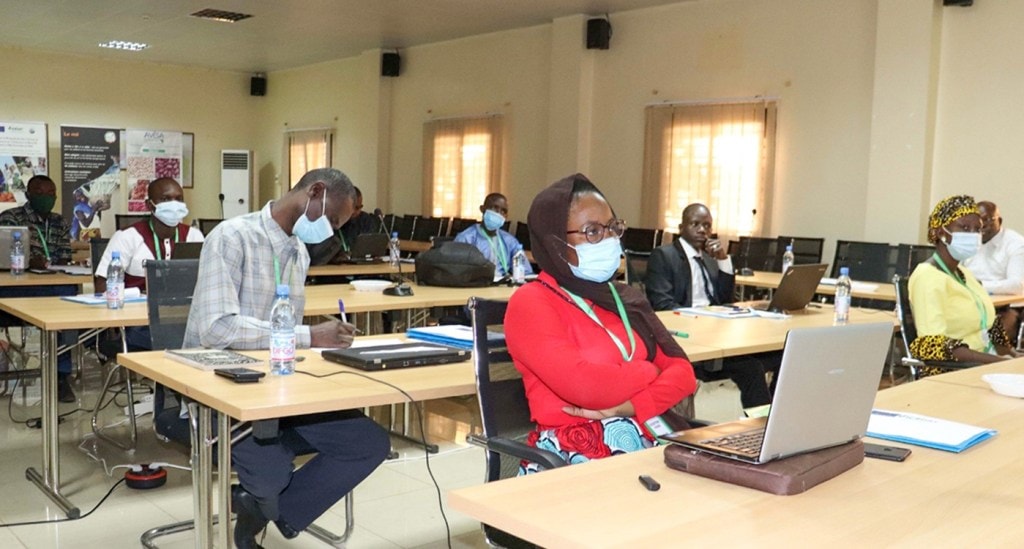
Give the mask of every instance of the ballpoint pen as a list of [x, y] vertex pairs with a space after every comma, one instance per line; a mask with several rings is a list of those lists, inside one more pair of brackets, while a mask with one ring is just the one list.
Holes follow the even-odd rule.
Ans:
[[671, 333], [675, 336], [682, 338], [689, 338], [689, 334], [687, 332], [677, 331], [672, 331]]
[[[344, 304], [342, 299], [339, 299], [338, 302], [340, 317], [341, 321], [347, 324], [348, 323], [345, 309]], [[363, 332], [357, 328], [353, 331], [357, 334], [362, 334]]]

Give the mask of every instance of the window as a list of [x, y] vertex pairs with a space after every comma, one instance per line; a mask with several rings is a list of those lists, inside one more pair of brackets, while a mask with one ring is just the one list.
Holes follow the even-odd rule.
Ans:
[[671, 232], [677, 232], [683, 209], [690, 203], [699, 202], [705, 204], [712, 213], [715, 229], [722, 239], [757, 234], [767, 225], [767, 209], [774, 168], [774, 151], [776, 108], [775, 101], [744, 103], [652, 106], [646, 109], [646, 134], [641, 216], [643, 221]]
[[288, 178], [283, 190], [287, 192], [298, 182], [305, 173], [313, 169], [330, 167], [332, 162], [333, 143], [334, 133], [333, 129], [323, 128], [317, 129], [288, 131], [285, 135], [286, 161], [286, 171]]
[[476, 218], [480, 215], [479, 208], [487, 194], [500, 191], [502, 117], [496, 115], [484, 117], [434, 120], [426, 123], [424, 129], [424, 211], [433, 217], [455, 217]]

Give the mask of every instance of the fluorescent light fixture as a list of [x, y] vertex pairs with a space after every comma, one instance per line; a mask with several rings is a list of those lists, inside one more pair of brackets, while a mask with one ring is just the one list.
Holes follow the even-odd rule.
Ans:
[[115, 40], [112, 40], [107, 42], [98, 44], [99, 47], [104, 48], [128, 51], [137, 52], [149, 47], [149, 44]]

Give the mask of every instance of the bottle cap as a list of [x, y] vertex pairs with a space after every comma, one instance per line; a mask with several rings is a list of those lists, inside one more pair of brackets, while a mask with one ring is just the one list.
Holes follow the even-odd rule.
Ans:
[[286, 284], [277, 284], [276, 295], [279, 297], [288, 297], [290, 294], [290, 287]]
[[120, 259], [120, 252], [118, 251], [112, 251], [111, 256], [112, 259]]
[[847, 267], [841, 267], [840, 270], [840, 275], [843, 276], [848, 276], [849, 274], [849, 268]]
[[396, 239], [398, 238], [398, 232], [396, 231], [391, 233], [391, 238]]
[[13, 238], [18, 239], [22, 238], [21, 237], [21, 232], [19, 231], [15, 231], [11, 234], [13, 234]]
[[791, 252], [792, 252], [793, 246], [794, 245], [790, 244], [786, 246], [786, 251]]

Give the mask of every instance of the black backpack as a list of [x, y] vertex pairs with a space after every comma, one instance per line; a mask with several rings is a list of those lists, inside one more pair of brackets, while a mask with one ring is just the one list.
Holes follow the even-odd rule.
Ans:
[[481, 251], [471, 244], [459, 242], [444, 242], [440, 246], [424, 251], [417, 256], [415, 263], [417, 282], [424, 285], [456, 287], [481, 287], [490, 285], [494, 280], [495, 265], [486, 258]]

